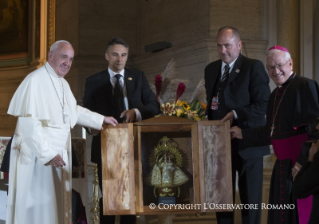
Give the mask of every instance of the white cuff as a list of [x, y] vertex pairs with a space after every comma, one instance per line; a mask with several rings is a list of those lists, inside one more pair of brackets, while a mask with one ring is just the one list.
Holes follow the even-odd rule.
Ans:
[[234, 115], [234, 119], [237, 120], [238, 118], [237, 114], [235, 110], [232, 110], [232, 111]]
[[135, 113], [136, 117], [135, 121], [136, 120], [137, 121], [141, 121], [142, 119], [142, 117], [140, 111], [138, 109], [134, 108]]

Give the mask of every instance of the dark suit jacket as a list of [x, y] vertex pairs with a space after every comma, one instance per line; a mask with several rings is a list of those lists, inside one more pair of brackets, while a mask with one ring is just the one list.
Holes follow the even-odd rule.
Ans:
[[[239, 119], [236, 122], [239, 127], [243, 129], [265, 125], [265, 117], [268, 99], [270, 94], [269, 82], [269, 78], [261, 61], [247, 58], [240, 54], [236, 61], [227, 81], [227, 85], [224, 91], [225, 103], [228, 112], [235, 110]], [[207, 99], [207, 114], [209, 119], [212, 119], [212, 112], [210, 108], [216, 82], [221, 78], [221, 69], [222, 61], [218, 60], [211, 63], [205, 68], [205, 83]], [[260, 147], [255, 147], [245, 148], [240, 140], [238, 143], [238, 148], [232, 150], [238, 150], [238, 152], [242, 158], [247, 159], [261, 157], [270, 153], [268, 146]]]
[[[129, 110], [135, 108], [139, 110], [141, 114], [143, 120], [149, 118], [153, 117], [159, 113], [159, 104], [157, 101], [156, 97], [150, 88], [147, 80], [143, 72], [136, 70], [131, 70], [125, 68], [124, 77], [126, 87]], [[107, 69], [106, 70], [91, 76], [87, 78], [86, 83], [85, 90], [85, 94], [83, 100], [83, 106], [93, 111], [101, 114], [105, 116], [115, 116], [115, 107], [113, 98], [112, 85], [110, 81], [110, 76]], [[100, 135], [98, 135], [93, 137], [92, 146], [91, 157], [91, 161], [95, 163], [101, 160], [101, 144]]]

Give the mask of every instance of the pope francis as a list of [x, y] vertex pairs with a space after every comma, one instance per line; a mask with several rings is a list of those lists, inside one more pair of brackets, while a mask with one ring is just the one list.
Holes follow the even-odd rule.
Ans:
[[118, 122], [112, 117], [105, 117], [77, 105], [68, 83], [64, 78], [70, 69], [74, 56], [74, 51], [70, 43], [62, 40], [53, 44], [48, 55], [48, 63], [31, 73], [25, 78], [16, 91], [10, 103], [8, 114], [18, 117], [16, 128], [11, 148], [9, 182], [9, 189], [6, 224], [18, 223], [49, 224], [72, 224], [72, 211], [71, 194], [72, 190], [71, 161], [71, 154], [70, 145], [71, 141], [70, 130], [77, 124], [94, 129], [101, 130], [103, 122], [115, 126]]

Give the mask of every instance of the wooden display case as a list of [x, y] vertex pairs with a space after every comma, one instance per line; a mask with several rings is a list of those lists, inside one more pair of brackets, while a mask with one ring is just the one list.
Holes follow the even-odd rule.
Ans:
[[[217, 204], [233, 204], [232, 187], [230, 138], [229, 129], [229, 122], [223, 123], [219, 121], [202, 121], [198, 122], [181, 118], [166, 116], [165, 115], [130, 124], [120, 124], [115, 127], [107, 125], [101, 133], [102, 149], [102, 170], [104, 214], [110, 215], [129, 214], [138, 214], [142, 215], [153, 214], [168, 214], [197, 213], [214, 211], [232, 211], [229, 209], [217, 209]], [[183, 159], [183, 166], [179, 169], [190, 179], [180, 186], [180, 195], [176, 199], [176, 204], [168, 209], [164, 209], [164, 206], [158, 206], [158, 196], [155, 192], [154, 187], [146, 184], [146, 180], [153, 168], [150, 164], [149, 159], [151, 154], [160, 141], [165, 136], [177, 144]]]

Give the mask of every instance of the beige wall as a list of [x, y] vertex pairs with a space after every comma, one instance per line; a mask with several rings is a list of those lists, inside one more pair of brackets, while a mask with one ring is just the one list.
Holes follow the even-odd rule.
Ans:
[[114, 37], [121, 37], [125, 39], [130, 46], [130, 54], [134, 54], [136, 38], [136, 2], [120, 0], [116, 1], [103, 1], [97, 0], [89, 1], [81, 0], [77, 1], [69, 0], [57, 0], [56, 13], [56, 40], [63, 39], [70, 41], [74, 48], [75, 52], [75, 59], [70, 72], [66, 77], [70, 84], [72, 90], [79, 104], [82, 104], [82, 100], [84, 92], [85, 79], [89, 76], [94, 74], [107, 68], [107, 63], [104, 57], [107, 42]]
[[203, 0], [189, 1], [177, 0], [173, 1], [169, 0], [156, 0], [154, 1], [137, 1], [137, 38], [137, 55], [143, 55], [145, 45], [160, 41], [166, 41], [175, 46], [185, 45], [209, 37], [209, 0]]
[[[75, 49], [75, 59], [71, 71], [66, 77], [77, 100], [81, 104], [84, 91], [85, 78], [106, 68], [107, 64], [104, 55], [107, 41], [116, 36], [121, 37], [127, 41], [130, 46], [130, 55], [128, 66], [137, 68], [144, 71], [150, 82], [153, 82], [154, 76], [162, 72], [171, 59], [175, 58], [177, 71], [180, 77], [189, 80], [184, 98], [189, 96], [203, 75], [203, 70], [208, 63], [218, 58], [215, 47], [215, 37], [218, 28], [226, 24], [236, 26], [241, 30], [243, 39], [261, 41], [265, 29], [262, 25], [264, 21], [264, 7], [262, 1], [246, 0], [240, 4], [236, 1], [224, 2], [209, 0], [186, 1], [180, 0], [158, 0], [146, 1], [142, 0], [130, 1], [102, 1], [96, 0], [92, 1], [56, 0], [55, 34], [56, 40], [63, 39], [70, 41]], [[11, 68], [0, 68], [0, 82], [1, 86], [0, 97], [2, 103], [0, 107], [0, 121], [3, 125], [0, 129], [0, 135], [9, 135], [13, 133], [15, 120], [6, 115], [8, 104], [14, 92], [18, 85], [28, 73], [43, 63], [42, 59], [46, 59], [46, 52], [43, 53], [40, 60], [33, 65]], [[172, 48], [154, 53], [144, 53], [144, 46], [159, 41], [166, 41], [172, 44]], [[44, 19], [42, 19], [42, 46], [46, 46], [47, 41], [45, 39], [47, 32]], [[47, 0], [40, 0], [44, 8]], [[243, 54], [247, 55], [250, 51], [245, 50]], [[224, 12], [225, 7], [229, 13]], [[42, 17], [47, 15], [43, 13]], [[249, 22], [249, 26], [245, 25]]]
[[221, 26], [228, 25], [234, 26], [240, 29], [242, 39], [253, 40], [262, 40], [266, 31], [265, 26], [265, 1], [261, 0], [245, 0], [239, 1], [235, 0], [225, 1], [214, 0], [210, 0], [210, 36], [215, 37], [218, 30]]
[[[190, 80], [187, 84], [185, 93], [181, 99], [186, 100], [190, 98], [191, 94], [200, 80], [204, 75], [204, 68], [208, 63], [218, 59], [215, 40], [219, 28], [226, 25], [231, 25], [239, 28], [244, 44], [243, 54], [247, 56], [260, 59], [264, 62], [264, 56], [267, 46], [267, 42], [263, 38], [265, 35], [266, 29], [264, 25], [265, 21], [265, 10], [264, 1], [247, 0], [243, 1], [229, 1], [207, 0], [189, 1], [177, 0], [173, 1], [165, 0], [155, 1], [137, 1], [137, 51], [133, 61], [135, 67], [144, 71], [149, 81], [153, 83], [155, 75], [161, 73], [172, 58], [176, 60], [176, 69], [180, 78]], [[149, 53], [144, 53], [144, 46], [159, 41], [165, 41], [171, 43], [172, 47], [159, 52]]]
[[[72, 70], [66, 77], [70, 83], [71, 89], [81, 105], [84, 91], [85, 79], [89, 76], [106, 68], [107, 64], [104, 58], [105, 49], [108, 40], [115, 36], [122, 37], [130, 46], [128, 66], [139, 69], [144, 71], [149, 81], [153, 82], [155, 75], [161, 73], [172, 58], [176, 60], [176, 68], [180, 77], [189, 80], [183, 99], [188, 99], [199, 81], [203, 76], [203, 70], [208, 63], [218, 58], [214, 42], [217, 31], [223, 25], [233, 25], [238, 27], [242, 33], [242, 37], [248, 45], [250, 41], [262, 41], [265, 31], [264, 22], [264, 5], [262, 1], [247, 0], [240, 4], [236, 1], [224, 2], [209, 0], [188, 1], [178, 0], [173, 1], [165, 0], [144, 1], [140, 0], [134, 1], [80, 1], [76, 2], [69, 0], [65, 1], [57, 0], [56, 17], [56, 39], [68, 39], [74, 46], [76, 55]], [[172, 44], [172, 48], [153, 53], [144, 53], [144, 46], [159, 41], [165, 41]], [[258, 49], [257, 57], [262, 58], [266, 48], [262, 42], [263, 49]], [[249, 52], [256, 57], [256, 50], [253, 54], [248, 48], [242, 53], [249, 56]], [[224, 12], [225, 7], [230, 13]], [[66, 8], [71, 10], [65, 13]]]

